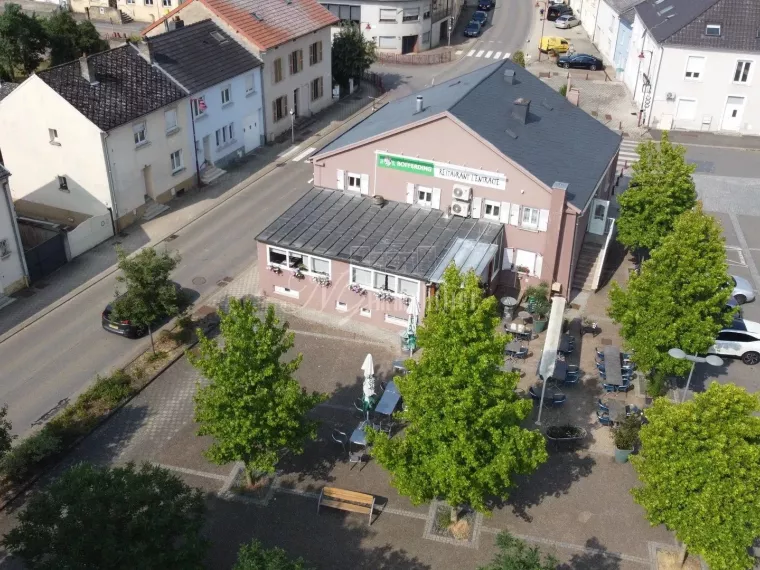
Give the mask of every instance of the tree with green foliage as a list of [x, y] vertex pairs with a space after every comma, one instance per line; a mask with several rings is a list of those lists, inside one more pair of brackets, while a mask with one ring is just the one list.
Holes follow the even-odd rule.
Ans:
[[200, 426], [199, 435], [211, 435], [215, 441], [205, 454], [213, 463], [222, 464], [238, 460], [243, 462], [249, 484], [261, 473], [273, 473], [282, 453], [301, 454], [304, 449], [305, 442], [316, 438], [317, 423], [307, 417], [308, 412], [327, 397], [316, 392], [309, 394], [300, 386], [294, 374], [302, 362], [302, 354], [287, 362], [282, 358], [294, 346], [294, 335], [288, 332], [288, 323], [281, 324], [270, 304], [263, 319], [252, 301], [231, 299], [227, 310], [220, 313], [221, 342], [208, 338], [199, 330], [199, 355], [189, 354], [190, 362], [210, 381], [208, 385], [199, 387], [196, 397], [195, 417]]
[[5, 69], [5, 73], [14, 79], [18, 67], [27, 75], [35, 71], [44, 58], [47, 47], [47, 35], [41, 21], [34, 16], [30, 16], [24, 13], [19, 5], [10, 3], [5, 5], [4, 11], [0, 13], [0, 61]]
[[376, 47], [374, 42], [365, 38], [357, 25], [343, 25], [338, 33], [334, 36], [332, 46], [332, 78], [343, 90], [349, 86], [349, 79], [359, 80], [363, 75], [377, 59]]
[[552, 555], [542, 556], [538, 547], [530, 547], [523, 541], [514, 537], [507, 531], [503, 531], [495, 538], [499, 550], [492, 562], [485, 566], [481, 567], [477, 570], [556, 570], [559, 561]]
[[12, 442], [15, 436], [12, 435], [12, 422], [7, 418], [8, 408], [7, 404], [4, 404], [0, 409], [0, 460], [12, 447]]
[[520, 50], [516, 50], [518, 51], [515, 51], [511, 58], [513, 62], [522, 67], [525, 68], [526, 64], [524, 52]]
[[489, 499], [507, 497], [514, 475], [530, 473], [548, 458], [542, 433], [521, 428], [521, 423], [532, 411], [532, 401], [518, 398], [514, 391], [520, 374], [503, 372], [504, 352], [509, 336], [497, 331], [500, 320], [497, 310], [497, 300], [492, 296], [484, 297], [479, 278], [472, 272], [463, 275], [453, 264], [446, 269], [441, 287], [428, 301], [425, 320], [418, 330], [419, 346], [423, 349], [419, 362], [408, 360], [409, 374], [395, 379], [406, 408], [400, 415], [407, 427], [402, 437], [389, 438], [385, 433], [371, 433], [369, 438], [373, 443], [373, 457], [392, 474], [392, 483], [402, 495], [409, 496], [413, 503], [419, 504], [439, 498], [449, 502], [454, 520], [458, 505], [468, 505], [481, 512], [487, 511]]
[[238, 559], [232, 570], [308, 570], [310, 568], [302, 558], [294, 559], [290, 559], [285, 551], [280, 548], [276, 548], [267, 549], [257, 540], [253, 540], [252, 542], [243, 546], [238, 553]]
[[635, 500], [644, 508], [651, 525], [665, 524], [689, 550], [702, 556], [712, 570], [737, 570], [754, 568], [754, 560], [747, 552], [760, 532], [760, 397], [732, 384], [723, 385], [713, 382], [704, 393], [696, 394], [693, 400], [678, 405], [660, 397], [646, 413], [647, 421], [640, 431], [641, 450], [630, 459], [643, 485], [631, 490]]
[[117, 277], [118, 282], [125, 285], [126, 291], [122, 295], [117, 287], [115, 300], [112, 304], [112, 319], [129, 321], [139, 328], [147, 330], [150, 336], [152, 348], [155, 354], [155, 346], [153, 341], [152, 328], [157, 321], [169, 315], [173, 316], [180, 313], [183, 298], [175, 283], [170, 280], [170, 274], [180, 262], [180, 256], [165, 251], [160, 253], [148, 246], [135, 255], [129, 257], [122, 248], [117, 248], [118, 266], [122, 274]]
[[640, 274], [632, 276], [626, 290], [613, 282], [610, 291], [609, 317], [621, 325], [621, 334], [629, 348], [634, 350], [633, 358], [641, 370], [650, 374], [650, 393], [660, 396], [666, 375], [684, 376], [690, 370], [690, 361], [675, 359], [668, 355], [668, 349], [679, 348], [690, 354], [704, 354], [714, 342], [718, 332], [732, 321], [732, 316], [726, 305], [732, 290], [727, 272], [726, 254], [719, 224], [712, 216], [703, 213], [699, 204], [695, 209], [683, 213], [675, 222], [674, 229], [652, 253], [652, 257], [643, 263]]
[[19, 524], [5, 535], [2, 544], [30, 570], [97, 569], [131, 570], [136, 568], [170, 570], [202, 570], [207, 543], [201, 535], [206, 509], [202, 493], [191, 489], [175, 475], [167, 470], [146, 463], [138, 469], [132, 464], [111, 469], [83, 463], [71, 468], [30, 498], [25, 508], [18, 516]]
[[92, 22], [86, 20], [78, 22], [72, 17], [71, 13], [64, 11], [58, 11], [44, 21], [44, 27], [47, 34], [50, 48], [51, 65], [55, 66], [75, 60], [84, 54], [89, 55], [109, 49], [108, 43], [102, 39]]
[[633, 250], [654, 250], [672, 230], [675, 222], [679, 215], [695, 207], [697, 196], [692, 175], [696, 166], [686, 162], [684, 146], [670, 144], [667, 133], [663, 132], [661, 142], [657, 144], [651, 141], [640, 143], [637, 148], [639, 159], [633, 166], [633, 175], [628, 189], [619, 196], [620, 213], [617, 221], [618, 233], [617, 238], [620, 243]]

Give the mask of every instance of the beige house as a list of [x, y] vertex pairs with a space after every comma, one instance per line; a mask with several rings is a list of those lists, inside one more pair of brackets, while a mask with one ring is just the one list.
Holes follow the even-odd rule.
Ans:
[[49, 69], [31, 77], [0, 103], [0, 148], [7, 167], [14, 172], [13, 201], [23, 200], [25, 211], [34, 211], [35, 217], [69, 224], [87, 217], [108, 216], [112, 228], [121, 229], [149, 210], [196, 183], [196, 167], [189, 129], [189, 104], [185, 92], [139, 54], [135, 47], [128, 45]]
[[141, 22], [154, 22], [167, 14], [180, 4], [180, 0], [70, 0], [71, 11], [88, 14], [89, 19], [117, 23], [136, 21]]
[[144, 30], [143, 35], [151, 37], [184, 25], [210, 19], [231, 36], [247, 48], [263, 62], [264, 133], [269, 141], [291, 130], [291, 123], [320, 111], [332, 103], [331, 48], [331, 28], [339, 19], [314, 0], [189, 0]]
[[25, 287], [27, 283], [27, 272], [23, 249], [16, 219], [16, 213], [11, 197], [9, 182], [10, 173], [0, 163], [0, 307], [4, 306], [9, 300], [5, 296]]

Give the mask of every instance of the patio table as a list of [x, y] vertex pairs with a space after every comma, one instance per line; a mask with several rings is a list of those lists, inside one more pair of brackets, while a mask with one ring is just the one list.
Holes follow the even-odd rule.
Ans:
[[619, 348], [615, 346], [605, 346], [603, 350], [604, 356], [604, 367], [606, 379], [604, 383], [617, 386], [621, 386], [623, 385], [621, 356]]
[[518, 340], [512, 340], [506, 347], [505, 352], [508, 353], [515, 353], [519, 351], [521, 347], [521, 342]]
[[570, 344], [569, 335], [561, 335], [558, 348], [558, 352], [563, 353], [569, 352], [570, 348]]
[[567, 363], [562, 360], [557, 360], [555, 363], [555, 367], [551, 377], [554, 381], [564, 382], [566, 378], [567, 370]]
[[401, 396], [394, 382], [392, 381], [388, 383], [388, 384], [379, 402], [373, 412], [390, 416], [394, 411], [401, 397]]
[[358, 445], [365, 446], [367, 445], [366, 438], [365, 428], [367, 424], [365, 421], [362, 421], [352, 433], [350, 437], [350, 442]]
[[603, 403], [609, 410], [609, 416], [612, 421], [617, 422], [621, 421], [626, 416], [628, 407], [626, 403], [621, 401], [612, 399], [607, 399]]

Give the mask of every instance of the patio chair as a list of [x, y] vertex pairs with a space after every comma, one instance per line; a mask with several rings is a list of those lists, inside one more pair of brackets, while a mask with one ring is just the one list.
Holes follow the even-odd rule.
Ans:
[[606, 373], [606, 370], [604, 365], [599, 363], [596, 363], [596, 367], [599, 372], [602, 373]]
[[348, 442], [348, 437], [346, 433], [341, 431], [337, 429], [333, 429], [331, 436], [332, 440], [340, 444], [342, 447], [344, 454], [346, 451], [346, 446]]
[[541, 396], [540, 393], [536, 393], [533, 386], [530, 386], [528, 393], [533, 400], [540, 401]]
[[600, 411], [607, 413], [609, 413], [609, 408], [599, 397], [598, 402], [598, 407]]
[[361, 463], [363, 464], [359, 471], [361, 471], [368, 461], [367, 460], [367, 455], [365, 450], [361, 450], [357, 451], [351, 451], [349, 455], [349, 462], [351, 466], [350, 470], [352, 470], [357, 463]]
[[602, 350], [598, 347], [595, 348], [596, 354], [596, 356], [599, 360], [604, 361], [604, 354]]
[[519, 359], [524, 359], [528, 358], [529, 352], [527, 347], [522, 347], [515, 353], [514, 354], [514, 358]]
[[573, 372], [567, 371], [564, 383], [566, 385], [574, 385], [579, 383], [580, 375], [579, 371]]
[[602, 385], [606, 393], [616, 392], [618, 387], [617, 385], [603, 383]]
[[597, 418], [601, 425], [606, 426], [611, 426], [613, 422], [612, 421], [609, 416], [609, 415], [604, 414], [597, 410]]
[[379, 384], [381, 391], [381, 392], [385, 392], [385, 391], [387, 387], [387, 383], [383, 381], [382, 380]]
[[549, 408], [553, 408], [562, 406], [567, 400], [567, 396], [564, 394], [554, 393], [551, 398], [545, 396], [544, 403], [544, 407]]
[[623, 380], [623, 384], [617, 387], [617, 392], [622, 392], [626, 393], [631, 389], [633, 388], [633, 385], [629, 379], [624, 378]]
[[354, 409], [354, 416], [360, 419], [366, 419], [368, 415], [368, 411], [365, 409], [363, 400], [361, 398], [357, 398], [353, 403]]

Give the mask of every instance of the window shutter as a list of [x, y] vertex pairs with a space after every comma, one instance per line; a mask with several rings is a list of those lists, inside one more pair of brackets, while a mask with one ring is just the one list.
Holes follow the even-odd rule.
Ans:
[[514, 252], [514, 248], [505, 248], [503, 257], [502, 262], [502, 270], [511, 270], [513, 266]]
[[287, 116], [288, 114], [288, 97], [289, 96], [285, 95], [283, 97], [284, 104], [283, 113], [283, 118]]
[[541, 278], [542, 268], [543, 256], [539, 254], [536, 254], [535, 263], [535, 269], [534, 273], [537, 277]]
[[508, 224], [509, 220], [510, 204], [509, 202], [501, 202], [500, 213], [500, 223]]
[[433, 188], [432, 191], [432, 208], [436, 209], [440, 209], [440, 203], [441, 189], [439, 188]]
[[414, 201], [415, 185], [411, 183], [407, 184], [406, 202], [413, 205]]
[[317, 63], [321, 62], [322, 60], [322, 42], [320, 41], [318, 42], [317, 43]]
[[361, 194], [369, 195], [369, 175], [365, 174], [361, 174], [360, 177], [360, 190]]
[[546, 232], [548, 227], [549, 210], [542, 209], [539, 211], [538, 230], [541, 231]]
[[481, 210], [483, 198], [479, 197], [477, 198], [473, 198], [472, 202], [471, 215], [472, 218], [481, 218]]
[[512, 203], [510, 209], [510, 219], [509, 224], [515, 226], [520, 226], [520, 221], [519, 217], [520, 215], [520, 205]]
[[337, 173], [336, 186], [338, 190], [344, 190], [345, 186], [345, 171], [341, 170], [337, 170]]
[[277, 104], [276, 100], [272, 102], [272, 112], [273, 122], [276, 122], [279, 118], [277, 114]]
[[303, 69], [303, 52], [302, 50], [298, 50], [298, 69], [299, 71]]

